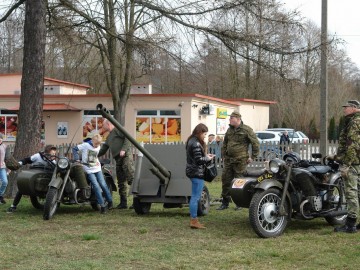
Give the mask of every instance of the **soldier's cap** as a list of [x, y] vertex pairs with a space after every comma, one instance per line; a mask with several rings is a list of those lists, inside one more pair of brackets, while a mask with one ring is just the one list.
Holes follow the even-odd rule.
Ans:
[[360, 102], [356, 100], [351, 100], [347, 101], [344, 105], [341, 106], [344, 107], [349, 107], [360, 108]]
[[241, 118], [241, 114], [237, 111], [233, 111], [230, 116], [231, 117]]

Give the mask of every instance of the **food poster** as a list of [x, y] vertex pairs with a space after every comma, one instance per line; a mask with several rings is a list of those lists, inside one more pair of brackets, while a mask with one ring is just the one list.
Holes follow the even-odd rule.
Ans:
[[17, 123], [18, 117], [16, 116], [1, 116], [0, 119], [0, 133], [4, 134], [4, 140], [10, 141], [14, 141], [16, 140], [17, 130]]
[[136, 139], [138, 142], [151, 143], [159, 143], [176, 142], [180, 142], [181, 138], [181, 122], [180, 118], [156, 117], [138, 117], [136, 120]]
[[136, 140], [139, 142], [150, 143], [150, 125], [151, 125], [150, 121], [151, 121], [150, 117], [137, 117], [136, 120]]
[[109, 130], [105, 129], [104, 129], [102, 124], [104, 120], [104, 118], [100, 116], [84, 116], [83, 119], [83, 140], [88, 138], [92, 138], [95, 134], [99, 134], [103, 137], [103, 141], [105, 141], [110, 132]]
[[181, 119], [179, 118], [168, 118], [167, 123], [167, 130], [166, 128], [167, 134], [167, 142], [180, 142], [181, 140]]

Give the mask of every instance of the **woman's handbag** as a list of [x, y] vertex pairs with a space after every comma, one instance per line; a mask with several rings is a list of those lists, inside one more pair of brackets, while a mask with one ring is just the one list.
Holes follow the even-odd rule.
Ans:
[[217, 168], [215, 163], [214, 160], [211, 160], [209, 164], [205, 165], [204, 178], [204, 180], [208, 182], [212, 182], [215, 179], [217, 175]]

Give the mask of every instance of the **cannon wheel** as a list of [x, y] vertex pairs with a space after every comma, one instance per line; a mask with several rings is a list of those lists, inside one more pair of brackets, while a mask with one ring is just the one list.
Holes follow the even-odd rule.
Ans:
[[57, 199], [59, 191], [58, 189], [54, 187], [50, 187], [46, 196], [46, 201], [45, 201], [43, 218], [44, 220], [48, 220], [52, 218], [52, 217], [55, 213], [59, 205], [59, 202], [57, 202]]
[[197, 211], [198, 216], [208, 215], [210, 208], [210, 196], [208, 188], [204, 185], [199, 202], [198, 203], [198, 213]]
[[[344, 183], [342, 178], [338, 178], [335, 182], [337, 185], [332, 191], [328, 193], [329, 198], [333, 198], [331, 204], [330, 208], [336, 208], [336, 210], [346, 210], [346, 206], [345, 191]], [[346, 220], [347, 215], [341, 215], [343, 216], [329, 217], [325, 217], [326, 221], [331, 225], [344, 225]]]
[[[91, 201], [90, 203], [92, 208], [94, 209], [92, 210], [99, 211], [100, 209], [100, 208], [97, 202], [96, 198], [95, 196], [95, 201]], [[104, 175], [106, 183], [112, 197], [113, 188], [112, 190], [112, 185], [110, 181], [111, 180], [107, 180], [109, 179]], [[104, 194], [103, 193], [103, 198], [105, 202], [106, 200]]]
[[134, 195], [133, 200], [133, 206], [135, 211], [138, 215], [142, 215], [150, 213], [151, 203], [149, 203], [141, 202], [139, 197], [135, 197]]
[[44, 202], [45, 204], [44, 198], [41, 198], [37, 196], [30, 196], [30, 200], [34, 208], [41, 210], [45, 209], [44, 208]]
[[[249, 211], [249, 217], [250, 223], [252, 227], [258, 236], [265, 238], [276, 237], [282, 234], [287, 225], [288, 221], [288, 216], [277, 216], [278, 209], [280, 205], [281, 199], [281, 192], [277, 189], [271, 188], [267, 190], [259, 190], [254, 194], [250, 204]], [[286, 212], [289, 213], [289, 202], [285, 200], [284, 207]]]

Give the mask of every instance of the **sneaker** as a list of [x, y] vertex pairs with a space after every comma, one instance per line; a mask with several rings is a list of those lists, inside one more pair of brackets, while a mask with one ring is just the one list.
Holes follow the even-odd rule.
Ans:
[[16, 211], [16, 207], [14, 205], [13, 207], [9, 207], [6, 212], [8, 213], [12, 213]]
[[6, 204], [6, 202], [3, 197], [4, 196], [0, 196], [0, 204]]

